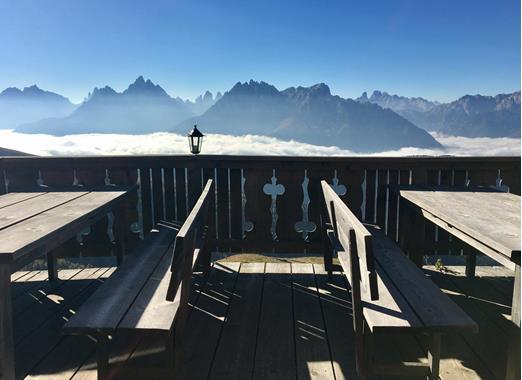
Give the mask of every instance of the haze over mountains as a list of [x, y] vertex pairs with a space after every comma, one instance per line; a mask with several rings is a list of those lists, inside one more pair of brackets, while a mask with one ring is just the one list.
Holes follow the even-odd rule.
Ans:
[[0, 110], [7, 110], [0, 115], [0, 129], [15, 127], [17, 132], [59, 135], [87, 133], [108, 133], [139, 134], [162, 131], [186, 134], [193, 124], [198, 124], [204, 132], [236, 135], [253, 134], [328, 146], [332, 145], [358, 152], [373, 152], [407, 147], [436, 148], [441, 146], [427, 131], [436, 131], [449, 135], [472, 136], [498, 136], [520, 137], [520, 92], [492, 97], [486, 96], [465, 96], [451, 103], [442, 104], [421, 98], [408, 98], [376, 91], [369, 97], [365, 94], [354, 100], [332, 95], [328, 86], [322, 83], [309, 87], [291, 87], [281, 91], [268, 83], [252, 81], [237, 84], [223, 95], [219, 93], [214, 97], [209, 91], [192, 101], [170, 96], [158, 85], [140, 76], [121, 94], [110, 87], [97, 88], [78, 106], [72, 104], [63, 96], [43, 91], [34, 86], [21, 90], [10, 88], [0, 94]]
[[442, 104], [421, 98], [409, 98], [378, 91], [374, 91], [369, 98], [366, 92], [356, 100], [363, 103], [370, 102], [392, 110], [422, 128], [431, 131], [439, 132], [447, 135], [473, 137], [521, 137], [521, 95], [520, 91], [508, 94], [501, 94], [494, 96], [472, 95], [466, 95], [453, 102]]
[[6, 89], [0, 93], [0, 129], [8, 128], [25, 123], [50, 117], [67, 117], [77, 106], [72, 104], [67, 98], [49, 91], [45, 91], [34, 85], [32, 86], [23, 88], [22, 90], [12, 87]]

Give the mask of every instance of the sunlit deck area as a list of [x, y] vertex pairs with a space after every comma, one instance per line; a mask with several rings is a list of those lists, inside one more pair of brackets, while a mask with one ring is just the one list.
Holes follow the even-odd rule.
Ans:
[[50, 157], [0, 158], [0, 290], [5, 297], [0, 298], [0, 379], [129, 379], [129, 374], [142, 379], [164, 378], [195, 379], [354, 379], [366, 375], [368, 379], [407, 378], [454, 379], [515, 379], [519, 376], [520, 328], [520, 157], [413, 157], [409, 158], [213, 156], [117, 156], [111, 157]]
[[[184, 373], [187, 379], [356, 379], [350, 297], [345, 280], [337, 273], [329, 280], [321, 265], [304, 263], [302, 259], [291, 260], [264, 263], [215, 262], [206, 280], [202, 274], [196, 274], [188, 325]], [[46, 280], [48, 271], [21, 271], [13, 274], [12, 290], [15, 327], [16, 374], [18, 379], [96, 379], [95, 343], [87, 337], [63, 336], [61, 329], [64, 323], [115, 269], [108, 267], [78, 269], [59, 270], [60, 281], [52, 285]], [[443, 274], [428, 266], [424, 270], [439, 286], [479, 324], [479, 334], [446, 336], [442, 343], [441, 379], [504, 379], [513, 273], [501, 267], [477, 266], [477, 278], [471, 280], [464, 277], [464, 267], [449, 267], [450, 272]], [[114, 350], [111, 361], [124, 365], [137, 361], [146, 366], [162, 365], [164, 350], [152, 334], [131, 340], [120, 336], [113, 342]], [[424, 361], [423, 337], [401, 335], [387, 338], [378, 353], [388, 360]]]

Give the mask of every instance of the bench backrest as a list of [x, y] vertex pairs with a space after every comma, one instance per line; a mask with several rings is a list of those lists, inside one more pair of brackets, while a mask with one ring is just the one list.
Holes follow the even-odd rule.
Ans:
[[324, 209], [327, 217], [332, 227], [333, 233], [340, 245], [339, 249], [347, 253], [358, 261], [355, 268], [361, 273], [352, 273], [352, 268], [346, 268], [342, 260], [343, 270], [351, 274], [350, 282], [352, 282], [352, 278], [357, 279], [361, 282], [361, 291], [368, 294], [368, 298], [374, 300], [378, 299], [377, 276], [375, 269], [372, 241], [372, 235], [351, 211], [346, 204], [342, 201], [329, 184], [325, 181], [321, 181], [322, 191], [324, 198], [325, 205]]
[[174, 250], [171, 267], [171, 277], [166, 300], [173, 301], [181, 282], [191, 276], [193, 267], [198, 255], [205, 249], [205, 244], [210, 201], [213, 194], [213, 180], [208, 180], [201, 194], [193, 208], [177, 234], [175, 241]]

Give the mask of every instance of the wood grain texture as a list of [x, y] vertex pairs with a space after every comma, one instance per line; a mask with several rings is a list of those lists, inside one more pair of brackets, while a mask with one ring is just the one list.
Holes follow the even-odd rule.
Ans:
[[401, 196], [440, 219], [475, 239], [485, 244], [511, 258], [515, 255], [520, 253], [520, 210], [521, 206], [520, 197], [513, 194], [496, 192], [438, 190], [433, 191], [400, 190]]

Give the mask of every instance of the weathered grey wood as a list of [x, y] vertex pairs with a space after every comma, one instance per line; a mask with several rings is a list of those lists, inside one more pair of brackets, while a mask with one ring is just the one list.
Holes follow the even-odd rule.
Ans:
[[234, 293], [236, 297], [232, 298], [227, 317], [218, 345], [210, 374], [209, 379], [244, 379], [251, 378], [254, 364], [254, 358], [256, 347], [258, 327], [263, 289], [264, 263], [245, 263], [241, 265]]
[[106, 268], [98, 268], [99, 270], [94, 272], [89, 278], [85, 278], [90, 284], [79, 292], [73, 295], [62, 303], [58, 309], [35, 331], [28, 337], [16, 345], [16, 358], [24, 358], [24, 360], [16, 362], [16, 377], [20, 379], [25, 377], [47, 354], [43, 347], [54, 346], [62, 339], [61, 330], [64, 323], [97, 288], [101, 282], [96, 280], [113, 270]]
[[330, 219], [332, 222], [332, 216], [331, 212], [332, 204], [335, 204], [335, 216], [337, 227], [332, 227], [338, 230], [337, 238], [345, 248], [349, 246], [347, 229], [353, 228], [355, 232], [359, 257], [361, 274], [362, 290], [370, 295], [370, 299], [374, 300], [378, 298], [378, 289], [374, 265], [372, 243], [372, 236], [358, 219], [341, 200], [326, 181], [321, 181], [325, 203], [326, 203]]
[[0, 379], [5, 380], [12, 380], [15, 378], [14, 355], [13, 329], [12, 318], [12, 312], [10, 284], [11, 271], [8, 265], [0, 265], [0, 294], [2, 295], [0, 298]]
[[150, 276], [156, 266], [172, 243], [177, 232], [172, 229], [164, 228], [156, 232], [152, 232], [135, 250], [136, 254], [131, 254], [126, 261], [96, 293], [83, 305], [81, 311], [71, 318], [64, 328], [67, 333], [82, 334], [90, 330], [103, 331], [110, 333], [114, 331]]
[[521, 274], [521, 270], [520, 265], [517, 265], [515, 269], [515, 280], [513, 290], [513, 297], [512, 306], [511, 319], [514, 324], [520, 328], [521, 322], [521, 278], [520, 280]]
[[328, 341], [316, 285], [314, 275], [313, 265], [302, 263], [292, 263], [292, 280], [294, 315], [294, 321], [296, 352], [297, 372], [297, 379], [330, 379], [334, 378]]
[[420, 212], [424, 218], [428, 220], [452, 234], [454, 236], [460, 239], [466, 243], [470, 246], [483, 253], [510, 269], [514, 270], [515, 264], [510, 258], [484, 244], [479, 240], [465, 233], [451, 225], [446, 222], [438, 217], [425, 210], [420, 210]]
[[355, 357], [354, 334], [352, 326], [348, 323], [352, 317], [350, 294], [340, 273], [333, 273], [330, 277], [320, 264], [314, 264], [314, 268], [315, 276], [329, 343], [333, 370], [337, 380], [347, 380], [357, 378]]
[[45, 194], [44, 192], [19, 192], [15, 193], [11, 193], [5, 194], [0, 196], [0, 209], [4, 208], [29, 199], [41, 196]]
[[206, 228], [208, 224], [208, 215], [210, 200], [212, 194], [213, 184], [213, 180], [208, 180], [201, 194], [179, 231], [176, 237], [174, 251], [171, 264], [171, 271], [172, 273], [166, 296], [166, 301], [173, 301], [178, 287], [184, 278], [190, 277], [189, 271], [191, 272], [194, 255], [199, 254], [199, 250], [205, 246], [206, 232]]
[[[185, 361], [183, 379], [205, 379], [208, 377], [219, 338], [223, 325], [228, 313], [228, 308], [232, 300], [233, 292], [240, 267], [240, 263], [215, 263], [199, 298], [190, 315], [188, 322], [187, 331], [190, 331], [187, 337], [187, 342], [185, 348]], [[201, 342], [205, 342], [202, 346]]]
[[33, 197], [5, 207], [0, 209], [0, 230], [1, 230], [46, 211], [64, 204], [70, 201], [81, 197], [87, 194], [87, 192], [49, 192], [36, 197]]
[[520, 215], [521, 204], [520, 197], [513, 194], [490, 191], [453, 191], [443, 190], [439, 191], [417, 190], [400, 190], [400, 195], [406, 199], [439, 218], [450, 225], [497, 251], [512, 259], [516, 255], [520, 256], [521, 243], [520, 226], [521, 222]]
[[[132, 330], [168, 331], [172, 328], [179, 305], [179, 296], [172, 302], [166, 300], [166, 295], [170, 278], [170, 269], [171, 259], [168, 248], [154, 271], [143, 286], [138, 295], [126, 312], [118, 327], [119, 331]], [[125, 282], [130, 281], [125, 278]], [[122, 297], [118, 293], [117, 296]]]
[[293, 334], [294, 322], [292, 312], [292, 293], [291, 268], [289, 263], [266, 263], [263, 295], [254, 368], [253, 379], [279, 379], [284, 380], [296, 377], [295, 348], [295, 342]]
[[47, 262], [48, 278], [50, 281], [54, 281], [58, 280], [57, 258], [54, 251], [50, 251], [46, 254], [47, 258]]
[[69, 238], [86, 225], [103, 216], [105, 211], [110, 209], [114, 202], [125, 195], [126, 191], [115, 191], [113, 192], [92, 192], [53, 209], [48, 210], [8, 228], [0, 231], [0, 261], [6, 262], [19, 259], [36, 248], [43, 249], [42, 254], [58, 245]]
[[[478, 328], [475, 322], [464, 313], [457, 305], [441, 292], [439, 287], [426, 277], [400, 250], [384, 233], [378, 226], [365, 224], [374, 237], [374, 256], [383, 274], [406, 300], [426, 328], [431, 331], [447, 332], [452, 331], [465, 331], [476, 332]], [[387, 286], [390, 291], [391, 287]]]
[[428, 358], [430, 370], [429, 379], [432, 380], [439, 380], [440, 360], [440, 353], [441, 339], [440, 334], [433, 334], [431, 337], [431, 341], [428, 350]]

